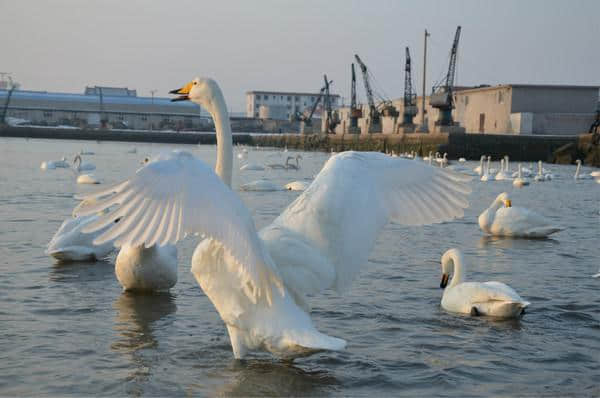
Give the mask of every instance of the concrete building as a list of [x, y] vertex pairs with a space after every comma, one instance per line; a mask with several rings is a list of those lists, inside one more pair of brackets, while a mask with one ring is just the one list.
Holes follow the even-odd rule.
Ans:
[[[252, 91], [246, 92], [246, 116], [250, 118], [270, 119], [281, 120], [288, 120], [296, 113], [310, 112], [310, 110], [319, 96], [319, 94], [294, 92], [253, 91]], [[331, 95], [332, 107], [337, 108], [340, 102], [340, 95]], [[322, 103], [320, 103], [313, 116], [320, 119], [322, 110]]]
[[[587, 132], [594, 120], [598, 109], [599, 93], [599, 86], [543, 85], [506, 84], [495, 86], [461, 87], [454, 92], [455, 108], [452, 113], [455, 122], [469, 134], [551, 135], [575, 135]], [[399, 113], [399, 117], [382, 117], [377, 132], [388, 134], [397, 134], [402, 121], [403, 99], [397, 99], [392, 102]], [[425, 97], [425, 123], [429, 133], [440, 130], [435, 124], [438, 119], [439, 111], [429, 105], [429, 97]], [[349, 119], [349, 108], [343, 108], [338, 111], [342, 121], [336, 129], [336, 134], [348, 133]], [[366, 134], [369, 127], [368, 108], [364, 105], [361, 112], [365, 117], [358, 120], [361, 135]], [[423, 113], [422, 104], [422, 97], [417, 97], [417, 113], [413, 119], [418, 131], [421, 123]]]
[[[212, 128], [212, 121], [206, 113], [202, 118], [200, 109], [197, 105], [190, 102], [171, 102], [169, 98], [147, 97], [138, 97], [135, 90], [125, 88], [97, 87], [86, 87], [84, 94], [56, 93], [37, 91], [15, 90], [10, 99], [7, 110], [7, 117], [13, 120], [20, 120], [30, 124], [52, 126], [65, 125], [81, 127], [98, 127], [102, 126], [116, 128], [150, 130], [170, 129], [175, 130], [183, 130], [188, 129], [203, 130]], [[0, 90], [0, 108], [6, 103], [8, 90]]]

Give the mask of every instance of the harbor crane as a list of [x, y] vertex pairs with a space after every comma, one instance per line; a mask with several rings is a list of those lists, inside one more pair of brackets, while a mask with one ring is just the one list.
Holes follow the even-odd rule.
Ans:
[[351, 84], [351, 93], [350, 116], [350, 128], [358, 128], [358, 118], [362, 117], [362, 110], [358, 108], [357, 104], [356, 89], [356, 77], [354, 63], [352, 63], [351, 66], [352, 77]]
[[0, 118], [0, 125], [5, 125], [6, 123], [6, 118], [10, 101], [12, 95], [14, 90], [17, 88], [17, 84], [14, 83], [10, 75], [7, 73], [2, 72], [2, 78], [7, 75], [8, 81], [8, 87], [9, 87], [6, 100], [2, 110], [2, 114]]
[[396, 110], [391, 101], [380, 94], [376, 95], [382, 100], [378, 108], [375, 104], [373, 92], [371, 88], [369, 72], [366, 65], [362, 61], [356, 53], [355, 58], [359, 65], [360, 66], [363, 77], [367, 99], [369, 106], [369, 116], [373, 124], [379, 124], [381, 115], [396, 117], [400, 114]]
[[326, 133], [335, 133], [335, 128], [339, 123], [339, 118], [337, 113], [333, 112], [331, 104], [331, 98], [329, 89], [330, 85], [333, 81], [328, 81], [326, 73], [324, 76], [325, 87], [324, 85], [324, 103], [326, 114]]
[[455, 35], [450, 55], [449, 65], [447, 73], [445, 77], [441, 82], [433, 87], [431, 96], [430, 97], [430, 105], [435, 108], [439, 109], [439, 117], [435, 125], [448, 126], [455, 125], [452, 116], [452, 110], [454, 107], [454, 103], [453, 94], [457, 52], [461, 30], [461, 26], [457, 26]]
[[406, 47], [405, 75], [404, 89], [403, 108], [403, 115], [402, 126], [413, 126], [413, 117], [417, 114], [416, 99], [416, 94], [412, 90], [411, 62], [409, 47]]
[[322, 87], [308, 114], [305, 112], [302, 113], [298, 111], [291, 117], [292, 121], [298, 121], [302, 122], [306, 126], [312, 126], [312, 118], [322, 98], [325, 91], [325, 87]]

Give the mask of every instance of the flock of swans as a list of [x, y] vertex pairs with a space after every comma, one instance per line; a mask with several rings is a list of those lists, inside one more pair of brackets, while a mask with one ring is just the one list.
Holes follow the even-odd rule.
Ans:
[[[269, 225], [257, 231], [249, 210], [231, 187], [234, 155], [229, 117], [222, 92], [214, 79], [196, 78], [182, 88], [172, 91], [176, 101], [190, 100], [206, 109], [216, 123], [217, 157], [214, 170], [190, 153], [176, 150], [147, 160], [130, 178], [100, 191], [79, 197], [83, 201], [73, 210], [74, 218], [65, 221], [49, 245], [47, 253], [60, 260], [100, 259], [115, 247], [120, 247], [115, 266], [116, 277], [125, 290], [163, 290], [171, 288], [177, 281], [177, 243], [188, 236], [202, 237], [192, 255], [191, 272], [225, 323], [235, 358], [243, 358], [251, 351], [266, 351], [285, 359], [307, 356], [323, 350], [341, 350], [347, 345], [345, 340], [318, 332], [311, 319], [308, 298], [329, 288], [343, 293], [366, 262], [378, 235], [388, 222], [410, 225], [424, 225], [448, 221], [463, 216], [468, 204], [470, 174], [489, 176], [492, 171], [489, 160], [482, 157], [479, 170], [463, 173], [465, 167], [452, 169], [445, 154], [422, 162], [400, 157], [371, 152], [343, 152], [331, 156], [311, 183], [296, 181], [286, 185], [285, 189], [304, 191]], [[518, 317], [529, 304], [510, 287], [500, 282], [466, 282], [464, 258], [458, 249], [449, 249], [442, 257], [442, 307], [450, 312], [503, 317]], [[479, 216], [479, 226], [485, 234], [515, 237], [540, 238], [561, 230], [542, 216], [528, 209], [513, 207], [508, 194], [504, 192]], [[284, 164], [269, 164], [269, 168], [291, 170], [300, 168], [299, 157], [289, 156]], [[259, 180], [239, 189], [267, 189], [268, 180]], [[504, 180], [512, 177], [507, 158], [500, 167]], [[247, 162], [239, 170], [262, 170], [264, 166]], [[247, 160], [247, 152], [241, 151], [237, 158]], [[86, 164], [79, 159], [78, 169]], [[440, 167], [430, 165], [434, 160]]]

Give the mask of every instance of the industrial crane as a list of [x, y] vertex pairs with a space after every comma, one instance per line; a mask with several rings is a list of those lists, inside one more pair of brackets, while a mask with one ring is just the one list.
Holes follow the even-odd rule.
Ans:
[[355, 58], [358, 63], [360, 67], [362, 72], [365, 89], [367, 100], [369, 107], [369, 116], [373, 124], [378, 124], [379, 122], [380, 115], [375, 105], [373, 94], [370, 84], [368, 75], [367, 66], [365, 65], [357, 54], [355, 54]]
[[405, 75], [404, 91], [403, 108], [403, 117], [402, 126], [413, 126], [413, 117], [417, 114], [416, 101], [416, 94], [412, 90], [411, 64], [411, 60], [410, 56], [409, 47], [406, 47]]
[[328, 80], [326, 75], [324, 75], [324, 80], [325, 84], [324, 89], [325, 89], [324, 94], [324, 102], [326, 114], [326, 133], [335, 133], [335, 128], [339, 123], [339, 119], [336, 113], [333, 112], [331, 104], [331, 99], [330, 94], [329, 87], [332, 82]]
[[[10, 101], [12, 95], [14, 90], [16, 89], [17, 85], [13, 83], [12, 79], [9, 74], [8, 78], [9, 84], [9, 89], [8, 91], [6, 100], [3, 108], [2, 113], [0, 120], [0, 125], [2, 125], [6, 124], [6, 117]], [[3, 73], [4, 76], [7, 73]]]
[[313, 104], [308, 114], [305, 112], [301, 113], [297, 111], [291, 118], [293, 120], [303, 122], [306, 126], [310, 126], [312, 123], [312, 118], [316, 109], [322, 98], [326, 87], [320, 89], [319, 94]]
[[350, 128], [358, 128], [358, 118], [362, 117], [362, 110], [357, 107], [356, 88], [356, 76], [355, 72], [354, 63], [352, 63], [351, 66], [352, 75], [351, 86], [351, 93], [350, 116]]
[[439, 109], [439, 117], [435, 125], [450, 126], [454, 124], [452, 117], [452, 110], [454, 107], [453, 93], [457, 51], [461, 30], [461, 26], [457, 26], [455, 36], [450, 55], [449, 65], [447, 73], [441, 83], [433, 87], [431, 96], [430, 97], [430, 105], [435, 108]]

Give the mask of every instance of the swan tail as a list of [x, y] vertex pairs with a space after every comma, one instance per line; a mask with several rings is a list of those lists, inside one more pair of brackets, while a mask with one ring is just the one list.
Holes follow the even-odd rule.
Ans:
[[594, 278], [600, 278], [600, 273], [596, 273], [598, 274], [593, 275]]
[[479, 303], [473, 306], [477, 311], [478, 315], [484, 315], [502, 318], [513, 318], [522, 315], [526, 307], [530, 306], [530, 302], [524, 301], [497, 301], [493, 300], [485, 303]]

